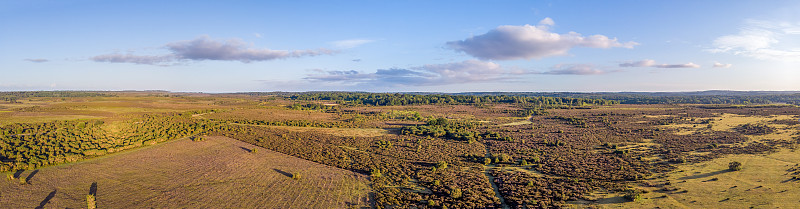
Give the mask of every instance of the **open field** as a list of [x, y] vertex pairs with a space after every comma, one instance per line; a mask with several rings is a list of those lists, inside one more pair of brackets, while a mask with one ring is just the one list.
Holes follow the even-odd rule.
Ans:
[[[207, 137], [204, 141], [195, 142], [188, 139], [183, 139], [76, 163], [50, 167], [20, 173], [18, 178], [28, 179], [26, 184], [20, 184], [17, 180], [0, 182], [0, 206], [11, 208], [33, 208], [42, 206], [46, 208], [81, 208], [86, 206], [85, 196], [91, 192], [95, 193], [99, 208], [311, 208], [369, 207], [369, 193], [368, 178], [364, 175], [315, 163], [267, 150], [261, 149], [254, 153], [250, 152], [255, 146], [225, 137]], [[291, 174], [301, 174], [301, 179], [293, 179]]]
[[[603, 208], [759, 208], [795, 208], [800, 202], [800, 181], [792, 180], [790, 169], [796, 168], [800, 160], [800, 154], [795, 150], [783, 150], [775, 153], [754, 155], [738, 155], [728, 156], [701, 163], [679, 166], [677, 170], [666, 174], [665, 178], [654, 179], [653, 184], [662, 184], [669, 182], [668, 186], [657, 188], [644, 188], [652, 191], [643, 195], [643, 201], [612, 204], [601, 204], [593, 205]], [[741, 171], [729, 171], [727, 164], [734, 161], [740, 162], [744, 165]]]

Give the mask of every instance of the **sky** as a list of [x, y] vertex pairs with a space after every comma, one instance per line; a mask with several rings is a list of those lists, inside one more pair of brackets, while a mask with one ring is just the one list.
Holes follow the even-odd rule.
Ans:
[[181, 92], [322, 91], [415, 92], [472, 92], [477, 91], [560, 92], [750, 90], [800, 90], [800, 1], [691, 0], [539, 1], [302, 1], [116, 1], [76, 0], [72, 1], [0, 0], [0, 91], [49, 90], [162, 90]]

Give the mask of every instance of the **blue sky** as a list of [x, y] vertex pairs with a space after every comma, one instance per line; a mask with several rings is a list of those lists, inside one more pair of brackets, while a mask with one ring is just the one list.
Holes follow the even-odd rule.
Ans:
[[384, 92], [411, 91], [446, 92], [485, 91], [683, 91], [708, 90], [800, 90], [800, 1], [422, 1], [275, 1], [271, 2], [227, 1], [5, 1], [0, 2], [0, 90], [157, 90], [219, 92], [339, 90]]

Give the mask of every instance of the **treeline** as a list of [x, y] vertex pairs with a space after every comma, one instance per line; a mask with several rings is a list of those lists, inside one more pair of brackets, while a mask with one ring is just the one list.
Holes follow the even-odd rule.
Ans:
[[523, 96], [491, 95], [482, 96], [466, 95], [431, 94], [427, 95], [415, 94], [387, 93], [370, 93], [348, 92], [312, 92], [295, 94], [286, 98], [295, 100], [318, 101], [334, 101], [341, 104], [381, 106], [408, 105], [443, 104], [463, 104], [472, 105], [497, 103], [518, 104], [526, 104], [546, 107], [563, 106], [606, 105], [616, 104], [616, 101], [601, 99], [571, 98], [559, 97], [527, 97]]
[[504, 95], [524, 97], [566, 97], [590, 99], [614, 100], [622, 104], [746, 104], [779, 104], [783, 103], [787, 104], [800, 105], [800, 93], [794, 92], [752, 92], [746, 91], [742, 92], [736, 91], [705, 91], [701, 92], [643, 92], [597, 93], [557, 92], [483, 92], [461, 93], [455, 95], [476, 96], [489, 96]]
[[20, 91], [18, 92], [0, 92], [0, 101], [15, 103], [19, 99], [33, 97], [113, 97], [117, 95], [110, 94], [93, 92], [77, 91]]

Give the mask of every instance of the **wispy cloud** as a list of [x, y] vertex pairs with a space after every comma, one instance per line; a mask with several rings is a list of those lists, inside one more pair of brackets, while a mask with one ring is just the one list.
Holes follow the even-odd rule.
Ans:
[[731, 64], [725, 64], [717, 62], [716, 61], [713, 65], [714, 68], [729, 68], [733, 65]]
[[42, 63], [50, 61], [47, 59], [35, 58], [37, 59], [25, 59], [25, 61], [27, 61], [37, 63]]
[[330, 44], [337, 48], [347, 49], [352, 48], [353, 48], [366, 44], [370, 43], [375, 42], [375, 40], [365, 39], [350, 39], [348, 40], [342, 40], [330, 42]]
[[536, 59], [553, 56], [566, 55], [571, 48], [577, 47], [600, 48], [610, 48], [615, 47], [632, 48], [639, 43], [633, 42], [620, 43], [616, 38], [609, 38], [603, 35], [598, 35], [584, 36], [575, 32], [570, 32], [565, 34], [561, 34], [550, 32], [550, 26], [556, 25], [551, 18], [544, 18], [537, 26], [526, 25], [520, 26], [508, 25], [500, 26], [484, 34], [457, 41], [447, 42], [446, 45], [453, 50], [460, 51], [480, 59], [501, 60], [530, 59]]
[[154, 65], [163, 63], [167, 63], [176, 61], [176, 57], [173, 55], [151, 56], [142, 55], [122, 54], [114, 53], [116, 54], [108, 54], [95, 56], [90, 58], [92, 60], [96, 62], [124, 63], [145, 64]]
[[655, 60], [646, 59], [644, 60], [631, 62], [627, 62], [619, 64], [620, 67], [645, 67], [666, 68], [700, 68], [701, 66], [697, 64], [691, 62], [683, 64], [656, 64]]
[[165, 55], [144, 55], [122, 54], [115, 53], [95, 56], [89, 59], [98, 62], [124, 63], [147, 64], [158, 64], [162, 65], [172, 63], [191, 60], [196, 61], [208, 60], [237, 61], [245, 63], [256, 61], [266, 61], [278, 59], [293, 58], [311, 56], [328, 55], [336, 53], [336, 51], [322, 48], [315, 50], [278, 50], [253, 48], [252, 44], [246, 43], [238, 39], [232, 39], [224, 41], [213, 40], [207, 36], [202, 36], [196, 39], [187, 41], [179, 41], [166, 44], [164, 48], [171, 52]]
[[598, 69], [595, 65], [589, 64], [559, 64], [552, 67], [551, 66], [551, 70], [539, 73], [539, 74], [562, 75], [591, 75], [604, 74], [609, 72], [602, 70]]
[[365, 73], [353, 70], [345, 71], [316, 71], [317, 73], [309, 75], [305, 79], [313, 81], [334, 82], [338, 82], [348, 85], [390, 85], [401, 86], [420, 85], [431, 86], [466, 83], [488, 82], [514, 79], [516, 75], [530, 74], [531, 72], [515, 70], [506, 70], [496, 63], [473, 60], [469, 60], [460, 62], [441, 64], [433, 64], [405, 69], [400, 68], [380, 69], [373, 73]]
[[719, 37], [713, 41], [714, 48], [707, 50], [714, 53], [727, 53], [765, 60], [796, 61], [800, 61], [800, 46], [796, 40], [800, 37], [800, 24], [785, 22], [779, 22], [752, 20], [746, 20], [744, 27], [740, 28], [738, 34], [728, 35]]

